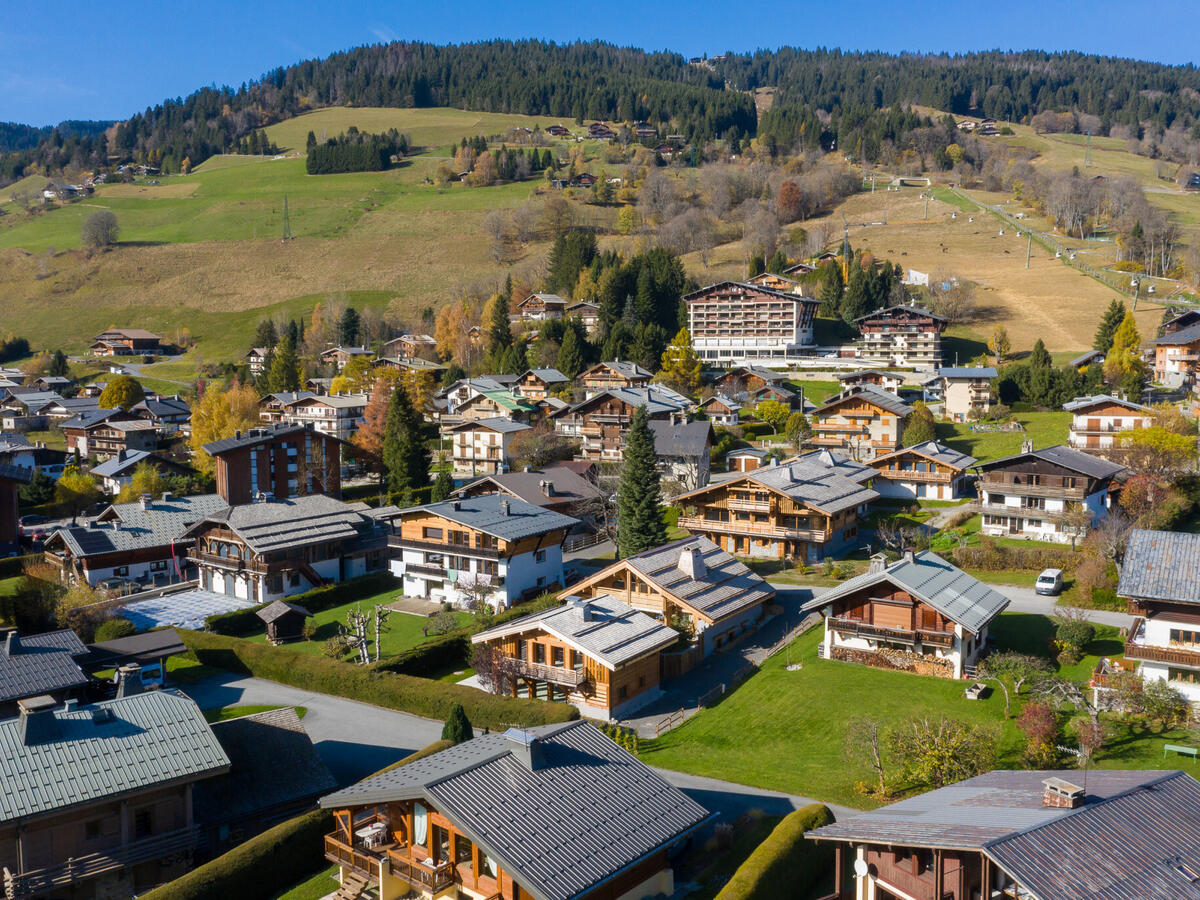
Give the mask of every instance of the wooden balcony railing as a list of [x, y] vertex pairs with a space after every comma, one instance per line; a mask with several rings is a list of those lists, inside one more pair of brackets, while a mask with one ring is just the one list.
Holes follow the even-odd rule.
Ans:
[[173, 855], [190, 853], [197, 844], [199, 829], [193, 827], [181, 829], [147, 838], [107, 850], [72, 858], [60, 864], [17, 874], [5, 868], [3, 880], [6, 900], [29, 897], [106, 873]]
[[1086, 487], [1068, 487], [1060, 485], [1042, 484], [1037, 485], [1021, 482], [984, 477], [980, 478], [978, 486], [981, 491], [991, 492], [1000, 494], [1020, 496], [1030, 496], [1082, 500], [1086, 498]]
[[357, 848], [347, 843], [335, 832], [324, 837], [324, 847], [326, 859], [340, 866], [351, 868], [368, 877], [375, 883], [379, 884], [381, 855], [361, 848]]
[[503, 558], [500, 550], [483, 548], [457, 544], [451, 544], [433, 540], [416, 540], [408, 539], [395, 535], [389, 535], [388, 540], [388, 546], [401, 549], [411, 549], [437, 553], [442, 553], [496, 560]]
[[731, 509], [758, 512], [770, 512], [770, 500], [754, 500], [740, 499], [733, 497], [729, 497], [726, 501], [726, 506]]
[[907, 630], [874, 625], [832, 616], [829, 621], [829, 627], [843, 635], [892, 640], [907, 643], [917, 643], [948, 648], [953, 647], [955, 636], [953, 632], [919, 629]]
[[1193, 668], [1200, 668], [1200, 651], [1182, 647], [1151, 645], [1138, 638], [1143, 623], [1143, 619], [1135, 619], [1129, 631], [1131, 637], [1125, 644], [1124, 652], [1127, 659], [1162, 663]]
[[510, 657], [508, 661], [517, 674], [538, 680], [571, 687], [576, 687], [582, 684], [586, 679], [585, 672], [537, 663]]
[[881, 468], [877, 470], [879, 476], [892, 480], [934, 483], [950, 483], [953, 479], [953, 474], [948, 472], [925, 472], [892, 468]]
[[733, 534], [742, 534], [783, 539], [823, 542], [829, 539], [829, 533], [823, 530], [785, 528], [769, 523], [757, 523], [741, 521], [719, 521], [697, 516], [679, 516], [678, 527], [691, 531], [716, 531]]
[[454, 866], [448, 862], [432, 865], [422, 860], [409, 856], [405, 852], [392, 849], [387, 851], [387, 858], [390, 865], [391, 874], [400, 877], [415, 887], [435, 893], [454, 884]]

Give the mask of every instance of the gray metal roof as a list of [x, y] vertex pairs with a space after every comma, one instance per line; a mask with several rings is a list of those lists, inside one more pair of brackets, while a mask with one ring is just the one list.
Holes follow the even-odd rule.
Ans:
[[187, 402], [177, 397], [166, 396], [168, 397], [154, 397], [145, 399], [132, 407], [133, 411], [144, 411], [155, 417], [190, 415], [191, 409]]
[[97, 465], [90, 470], [90, 474], [100, 477], [117, 477], [123, 473], [134, 468], [140, 463], [153, 457], [152, 452], [141, 450], [129, 450], [121, 453]]
[[263, 622], [270, 623], [289, 613], [295, 613], [309, 618], [312, 613], [302, 605], [277, 600], [255, 613]]
[[68, 809], [185, 779], [193, 780], [222, 772], [230, 765], [227, 757], [195, 702], [181, 694], [167, 690], [148, 692], [69, 710], [60, 709], [36, 714], [50, 716], [53, 720], [44, 739], [28, 745], [22, 741], [19, 718], [0, 721], [0, 780], [7, 788], [0, 792], [0, 823]]
[[62, 422], [61, 428], [73, 428], [86, 429], [101, 423], [122, 412], [121, 410], [95, 407], [81, 411], [72, 418]]
[[817, 465], [860, 484], [876, 476], [877, 472], [867, 464], [853, 459], [843, 453], [826, 448], [822, 448], [801, 454], [783, 463], [785, 467], [795, 462], [800, 462]]
[[337, 788], [337, 781], [317, 753], [294, 708], [285, 707], [212, 724], [212, 730], [231, 763], [229, 773], [202, 782], [194, 789], [195, 817], [200, 824], [227, 823], [307, 801], [315, 804], [321, 793]]
[[135, 662], [142, 665], [153, 663], [172, 655], [186, 653], [188, 649], [172, 627], [159, 630], [152, 631], [88, 645], [88, 654], [82, 661], [89, 669], [110, 668], [126, 662]]
[[1093, 349], [1088, 351], [1081, 355], [1069, 361], [1068, 366], [1077, 367], [1090, 363], [1094, 360], [1103, 359], [1105, 355], [1105, 352]]
[[1197, 323], [1153, 340], [1151, 343], [1155, 345], [1177, 345], [1188, 344], [1200, 340], [1200, 323]]
[[[1038, 900], [1074, 900], [1085, 897], [1094, 900], [1200, 900], [1200, 809], [1200, 782], [1179, 771], [1140, 774], [1160, 777], [1116, 796], [1078, 808], [1025, 831], [986, 845], [984, 852]], [[1088, 773], [1088, 794], [1097, 773]], [[1069, 773], [1078, 782], [1078, 773]]]
[[736, 376], [740, 374], [751, 375], [758, 377], [769, 383], [786, 381], [788, 377], [786, 373], [776, 371], [759, 366], [753, 365], [742, 365], [729, 370], [721, 375], [718, 380], [731, 376]]
[[116, 503], [104, 510], [91, 525], [61, 528], [52, 533], [47, 543], [62, 540], [77, 558], [120, 551], [166, 546], [183, 536], [189, 526], [211, 514], [229, 507], [218, 494], [160, 498], [151, 501], [148, 509], [142, 509], [140, 502]]
[[195, 535], [208, 523], [218, 523], [230, 527], [256, 554], [332, 541], [344, 541], [371, 534], [374, 528], [373, 519], [351, 505], [322, 494], [302, 496], [234, 506], [210, 515], [189, 530], [189, 534]]
[[518, 422], [506, 417], [492, 417], [488, 418], [468, 420], [452, 428], [452, 432], [463, 432], [484, 429], [496, 432], [501, 434], [514, 433], [526, 430], [530, 430], [531, 426]]
[[[782, 493], [818, 511], [831, 514], [873, 501], [879, 497], [878, 493], [859, 482], [875, 474], [874, 470], [865, 478], [856, 467], [861, 465], [839, 467], [837, 460], [839, 454], [830, 454], [833, 463], [823, 462], [819, 451], [784, 464], [763, 466], [738, 476], [760, 484], [768, 489]], [[675, 497], [676, 502], [710, 489], [705, 487]]]
[[864, 369], [841, 373], [836, 374], [837, 380], [843, 382], [856, 380], [868, 375], [876, 375], [899, 381], [903, 381], [904, 377], [904, 373], [890, 372], [879, 369]]
[[236, 449], [255, 446], [282, 437], [309, 432], [340, 441], [337, 437], [318, 432], [311, 423], [278, 422], [269, 426], [257, 427], [233, 436], [208, 443], [203, 446], [204, 451], [210, 455], [217, 455]]
[[[1045, 779], [1058, 776], [1077, 784], [1083, 773], [1076, 771], [1023, 771], [997, 770], [848, 818], [806, 833], [809, 838], [898, 845], [902, 847], [934, 847], [979, 850], [996, 841], [1091, 808], [1105, 800], [1163, 778], [1164, 772], [1129, 770], [1093, 770], [1088, 772], [1087, 804], [1075, 810], [1042, 806]], [[1092, 894], [1074, 894], [1079, 900]]]
[[31, 482], [33, 474], [33, 470], [29, 468], [8, 463], [0, 463], [0, 479], [25, 484]]
[[449, 500], [404, 510], [405, 515], [416, 512], [430, 513], [506, 541], [513, 541], [562, 529], [569, 529], [580, 520], [534, 505], [523, 500], [498, 494], [485, 494], [474, 497]]
[[522, 379], [526, 376], [531, 374], [545, 382], [550, 383], [560, 383], [572, 381], [567, 376], [555, 368], [536, 368], [528, 370], [520, 376]]
[[300, 398], [286, 405], [293, 406], [304, 404], [319, 404], [338, 409], [342, 409], [358, 407], [365, 407], [369, 398], [367, 394], [334, 394], [330, 395], [316, 395], [305, 398]]
[[906, 453], [913, 452], [935, 461], [960, 469], [966, 469], [976, 464], [978, 460], [972, 456], [953, 449], [936, 440], [931, 440], [905, 448], [883, 456], [877, 457], [871, 461], [874, 466]]
[[472, 643], [479, 643], [535, 630], [542, 629], [611, 669], [657, 650], [664, 649], [679, 641], [679, 632], [609, 595], [605, 594], [583, 601], [574, 601], [512, 620], [504, 624], [472, 635]]
[[1105, 404], [1114, 404], [1131, 409], [1146, 412], [1154, 411], [1148, 406], [1108, 395], [1098, 395], [1075, 398], [1063, 404], [1063, 410], [1074, 412], [1094, 405]]
[[[653, 583], [702, 615], [714, 622], [764, 602], [774, 596], [775, 591], [767, 582], [730, 554], [704, 536], [691, 536], [623, 560]], [[697, 550], [702, 562], [701, 570], [695, 578], [681, 566], [682, 557]]]
[[[430, 802], [538, 900], [571, 900], [648, 855], [675, 842], [710, 817], [705, 809], [586, 722], [574, 722], [515, 732], [485, 735], [374, 777], [322, 799], [321, 807], [334, 808], [413, 799]], [[521, 758], [530, 737], [536, 737], [532, 752], [541, 754], [542, 764], [532, 767]]]
[[[547, 506], [602, 497], [603, 493], [597, 485], [566, 466], [552, 465], [539, 470], [511, 472], [497, 475], [485, 476], [454, 491], [455, 496], [478, 492], [480, 488], [489, 487], [538, 506]], [[551, 491], [548, 495], [542, 488], [542, 482], [549, 482]]]
[[989, 379], [998, 377], [997, 368], [990, 367], [943, 367], [937, 370], [937, 376], [952, 379]]
[[1117, 593], [1125, 598], [1159, 600], [1200, 604], [1200, 533], [1183, 533], [1136, 529], [1130, 532], [1125, 550]]
[[687, 404], [658, 386], [613, 388], [603, 390], [571, 407], [571, 411], [581, 410], [597, 405], [604, 397], [613, 397], [634, 408], [645, 406], [649, 416], [656, 416], [685, 411]]
[[896, 395], [873, 384], [866, 383], [851, 386], [829, 399], [815, 410], [816, 414], [832, 408], [846, 400], [857, 397], [868, 401], [898, 416], [906, 416], [912, 409], [910, 405]]
[[898, 312], [905, 312], [931, 318], [938, 321], [949, 322], [947, 318], [934, 313], [929, 310], [914, 306], [901, 304], [874, 311], [863, 316], [856, 318], [855, 322], [863, 321], [867, 319], [876, 318]]
[[678, 424], [663, 420], [653, 420], [648, 423], [653, 436], [655, 452], [658, 457], [681, 457], [688, 458], [707, 457], [712, 441], [712, 427], [709, 421], [697, 421]]
[[737, 286], [752, 291], [765, 293], [773, 298], [794, 301], [798, 303], [819, 304], [820, 300], [803, 296], [789, 291], [784, 291], [748, 282], [742, 282], [729, 280], [708, 285], [684, 296], [683, 301], [688, 302], [694, 299], [702, 299], [704, 295], [716, 289], [720, 289], [729, 286]]
[[6, 634], [13, 633], [11, 629], [0, 635], [0, 703], [76, 687], [86, 683], [87, 679], [76, 659], [86, 656], [88, 651], [72, 630], [65, 629], [34, 635], [21, 635], [16, 638], [11, 656], [7, 651]]
[[976, 468], [982, 471], [998, 468], [1013, 462], [1030, 457], [1042, 460], [1090, 477], [1100, 479], [1110, 478], [1121, 472], [1126, 471], [1126, 467], [1064, 445], [1055, 446], [1018, 454], [977, 464]]
[[904, 558], [888, 564], [886, 570], [863, 573], [842, 583], [821, 596], [807, 602], [803, 609], [816, 609], [844, 596], [880, 583], [889, 583], [913, 595], [967, 630], [977, 634], [1009, 605], [1009, 599], [930, 551], [915, 553], [912, 562]]
[[596, 365], [609, 368], [625, 377], [637, 379], [639, 378], [648, 380], [653, 374], [633, 361], [625, 360], [613, 360], [600, 362]]

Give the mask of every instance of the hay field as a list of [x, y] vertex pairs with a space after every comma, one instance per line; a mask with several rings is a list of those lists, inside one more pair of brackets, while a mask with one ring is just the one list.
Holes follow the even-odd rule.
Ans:
[[[1101, 313], [1117, 293], [1070, 268], [1034, 244], [1030, 268], [1025, 270], [1026, 241], [1009, 231], [1001, 238], [998, 220], [982, 212], [970, 214], [943, 200], [930, 200], [928, 220], [923, 218], [925, 204], [916, 188], [893, 192], [880, 190], [851, 197], [824, 220], [837, 229], [834, 245], [840, 245], [841, 213], [851, 222], [888, 221], [886, 226], [851, 227], [851, 246], [870, 250], [879, 261], [885, 258], [925, 273], [945, 272], [979, 285], [977, 316], [968, 326], [974, 332], [987, 336], [995, 325], [1002, 324], [1008, 331], [1014, 350], [1028, 349], [1040, 337], [1052, 352], [1089, 349]], [[744, 277], [745, 257], [740, 243], [726, 244], [707, 254], [707, 268], [696, 253], [685, 258], [689, 273], [699, 281]], [[1138, 318], [1143, 334], [1151, 334], [1161, 315], [1161, 305], [1144, 301], [1139, 305]], [[978, 195], [978, 200], [997, 203], [998, 195]], [[822, 219], [799, 225], [810, 228]]]

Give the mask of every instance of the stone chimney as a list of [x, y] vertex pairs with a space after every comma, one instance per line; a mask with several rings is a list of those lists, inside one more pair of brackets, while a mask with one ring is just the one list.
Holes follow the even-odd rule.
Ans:
[[544, 765], [544, 756], [542, 743], [536, 734], [516, 728], [509, 728], [505, 733], [513, 758], [531, 771], [536, 771]]
[[17, 655], [20, 651], [21, 646], [19, 634], [16, 628], [12, 628], [5, 634], [4, 645], [5, 655], [9, 657]]
[[543, 479], [539, 481], [539, 487], [544, 496], [549, 497], [554, 497], [554, 488], [551, 481]]
[[878, 552], [870, 555], [869, 567], [868, 572], [873, 574], [886, 571], [888, 562], [886, 554], [882, 552]]
[[1042, 806], [1053, 808], [1075, 809], [1083, 804], [1086, 796], [1083, 788], [1057, 777], [1052, 777], [1042, 781], [1045, 788], [1042, 799]]
[[152, 498], [150, 494], [146, 493], [140, 495], [139, 500], [140, 506], [143, 511], [150, 510], [152, 503]]
[[123, 448], [118, 451], [117, 460], [120, 462], [124, 462], [127, 458], [127, 450]]
[[1024, 439], [1021, 443], [1021, 448], [1020, 452], [1024, 454], [1033, 452], [1033, 441], [1030, 439]]
[[53, 713], [58, 703], [49, 695], [40, 695], [18, 701], [19, 720], [18, 725], [18, 734], [23, 745], [30, 746], [51, 741], [58, 735], [57, 721]]
[[683, 549], [679, 559], [678, 567], [681, 572], [693, 580], [697, 580], [703, 577], [707, 571], [702, 552], [699, 546], [694, 546]]
[[510, 502], [506, 499], [502, 499], [499, 504], [500, 512], [501, 515], [506, 517], [510, 515]]
[[120, 666], [117, 672], [118, 683], [116, 695], [118, 699], [143, 693], [144, 689], [141, 677], [141, 666], [136, 664]]

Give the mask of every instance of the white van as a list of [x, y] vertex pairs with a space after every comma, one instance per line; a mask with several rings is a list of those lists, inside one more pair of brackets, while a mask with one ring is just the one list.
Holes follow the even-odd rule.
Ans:
[[1061, 569], [1045, 569], [1040, 574], [1035, 583], [1035, 592], [1040, 595], [1057, 596], [1063, 591], [1063, 574]]

